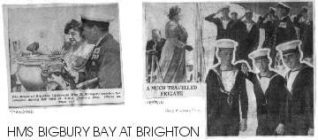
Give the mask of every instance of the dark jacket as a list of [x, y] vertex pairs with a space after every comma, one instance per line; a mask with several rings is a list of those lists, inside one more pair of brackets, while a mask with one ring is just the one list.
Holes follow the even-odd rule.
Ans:
[[[247, 118], [248, 102], [246, 88], [245, 79], [245, 75], [240, 71], [239, 70], [237, 74], [235, 83], [229, 95], [224, 92], [224, 88], [221, 80], [219, 67], [217, 67], [212, 70], [210, 70], [208, 74], [206, 79], [207, 89], [207, 108], [208, 122], [214, 121], [218, 121], [220, 119], [224, 119], [229, 121], [231, 120], [235, 120], [240, 121], [239, 101], [240, 99], [241, 106], [242, 118]], [[232, 106], [228, 104], [228, 100], [230, 96], [234, 99], [233, 100]]]
[[248, 56], [249, 52], [251, 49], [249, 45], [250, 44], [247, 44], [246, 40], [248, 37], [248, 33], [247, 28], [245, 24], [245, 23], [240, 20], [236, 20], [233, 25], [231, 29], [232, 39], [238, 42], [238, 45], [236, 49], [235, 56], [236, 57], [235, 59], [236, 61], [240, 60], [244, 60], [248, 61]]
[[[253, 83], [254, 93], [256, 98], [257, 108], [257, 113], [259, 124], [260, 125], [261, 124], [274, 125], [270, 127], [275, 129], [279, 123], [285, 124], [287, 119], [287, 110], [288, 90], [286, 87], [286, 82], [284, 78], [280, 75], [276, 73], [273, 74], [267, 89], [264, 93], [261, 87], [261, 83], [258, 79], [256, 74], [250, 72], [248, 75], [248, 79]], [[267, 120], [270, 120], [270, 122], [266, 122], [264, 123], [259, 121], [267, 121], [259, 118], [265, 118], [263, 117], [264, 115]]]
[[[213, 17], [217, 14], [212, 14], [206, 17], [205, 16], [205, 20], [212, 22], [216, 25], [217, 29], [217, 35], [216, 39], [230, 39], [234, 40], [238, 42], [238, 45], [235, 53], [236, 58], [234, 59], [237, 61], [242, 59], [247, 60], [247, 55], [245, 50], [248, 49], [247, 46], [242, 45], [247, 36], [247, 30], [245, 25], [241, 20], [233, 21], [235, 20], [230, 20], [228, 24], [226, 29], [223, 28], [222, 22], [220, 18], [217, 18]], [[213, 59], [215, 60], [214, 64], [218, 63], [217, 62], [217, 59]]]
[[[260, 16], [257, 22], [257, 26], [260, 28], [264, 29], [265, 33], [265, 39], [262, 47], [265, 48], [271, 48], [273, 45], [274, 38], [273, 40], [275, 28], [275, 23], [274, 25], [275, 20], [278, 20], [278, 17], [274, 16], [274, 17], [273, 21], [268, 21], [264, 23], [265, 18], [266, 20], [267, 15], [263, 16], [265, 17]], [[272, 50], [275, 51], [277, 50]]]
[[256, 50], [258, 46], [259, 40], [259, 34], [260, 34], [258, 25], [255, 23], [252, 27], [250, 31], [251, 32], [247, 32], [247, 36], [245, 40], [246, 43], [244, 43], [248, 46], [247, 48], [249, 49], [247, 49], [249, 53], [246, 54], [248, 54], [254, 50]]
[[[304, 121], [304, 123], [306, 127], [305, 129], [312, 128], [314, 127], [313, 116], [313, 105], [314, 97], [313, 93], [314, 73], [313, 68], [305, 64], [304, 64], [303, 68], [300, 70], [293, 83], [291, 92], [289, 95], [288, 107], [289, 119], [290, 123], [294, 123], [294, 121]], [[302, 120], [296, 119], [298, 120], [293, 120], [294, 116], [298, 116], [298, 117], [302, 118]], [[288, 76], [289, 72], [287, 75]]]
[[91, 56], [88, 61], [86, 67], [86, 72], [87, 70], [86, 76], [87, 76], [86, 80], [89, 80], [97, 77], [98, 78], [98, 82], [97, 84], [92, 86], [92, 88], [97, 88], [95, 87], [104, 88], [121, 88], [121, 70], [120, 51], [120, 47], [118, 42], [114, 39], [112, 35], [108, 34], [107, 34], [94, 49]]
[[252, 26], [252, 27], [249, 32], [248, 32], [246, 24], [244, 23], [246, 27], [247, 34], [245, 39], [242, 41], [240, 46], [242, 46], [240, 52], [241, 50], [241, 59], [247, 60], [246, 61], [250, 64], [248, 65], [252, 66], [252, 62], [249, 58], [248, 60], [248, 54], [252, 52], [252, 51], [257, 49], [259, 41], [259, 34], [260, 34], [258, 25], [255, 22]]
[[301, 19], [301, 15], [297, 15], [294, 19], [294, 25], [299, 28], [299, 38], [301, 39], [302, 43], [302, 49], [304, 58], [308, 57], [312, 57], [313, 53], [313, 24], [312, 20], [306, 23], [304, 22], [300, 22], [299, 20]]
[[[164, 45], [166, 40], [162, 38], [160, 40], [155, 47], [156, 47], [155, 50], [156, 51], [157, 51], [154, 55], [158, 58], [158, 62], [160, 60], [162, 49]], [[156, 42], [153, 40], [149, 40], [148, 42], [147, 40], [146, 49], [147, 51], [152, 50], [153, 50], [153, 48]], [[149, 57], [148, 62], [150, 62], [149, 65], [151, 62], [151, 57]]]
[[206, 17], [205, 16], [205, 20], [206, 20], [215, 24], [217, 28], [217, 35], [216, 39], [219, 40], [217, 39], [222, 39], [226, 38], [229, 39], [233, 39], [234, 41], [233, 29], [232, 29], [235, 23], [233, 20], [232, 21], [231, 19], [227, 25], [226, 29], [223, 28], [222, 22], [220, 18], [217, 18], [213, 17], [217, 14], [212, 14], [210, 15]]
[[272, 44], [276, 47], [278, 45], [287, 41], [289, 41], [297, 39], [297, 35], [296, 32], [295, 27], [289, 16], [288, 16], [284, 18], [275, 22], [274, 25], [275, 25], [274, 38], [274, 44]]

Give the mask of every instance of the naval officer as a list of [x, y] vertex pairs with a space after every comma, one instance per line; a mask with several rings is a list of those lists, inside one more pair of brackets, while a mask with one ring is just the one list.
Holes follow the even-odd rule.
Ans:
[[109, 32], [109, 26], [112, 19], [107, 17], [91, 14], [89, 15], [84, 15], [81, 17], [82, 27], [82, 34], [89, 44], [94, 44], [95, 46], [89, 59], [86, 65], [86, 79], [88, 84], [85, 88], [121, 88], [122, 84], [121, 79], [121, 71], [120, 50], [120, 46], [118, 42], [113, 37]]

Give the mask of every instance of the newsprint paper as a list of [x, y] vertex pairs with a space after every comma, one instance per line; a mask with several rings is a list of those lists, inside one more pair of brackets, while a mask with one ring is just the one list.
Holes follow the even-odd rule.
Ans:
[[214, 2], [184, 3], [144, 3], [143, 8], [144, 12], [145, 28], [144, 37], [146, 61], [145, 73], [145, 98], [164, 98], [190, 96], [206, 96], [206, 136], [217, 136], [290, 135], [313, 135], [314, 129], [314, 90], [313, 85], [314, 81], [313, 28], [313, 3], [296, 1], [290, 2], [249, 2], [232, 2], [228, 3]]
[[9, 86], [9, 107], [20, 107], [73, 105], [123, 103], [124, 97], [122, 87], [121, 64], [121, 56], [119, 36], [119, 31], [118, 4], [101, 4], [95, 5], [73, 4], [47, 4], [45, 5], [4, 5], [4, 15], [7, 57]]

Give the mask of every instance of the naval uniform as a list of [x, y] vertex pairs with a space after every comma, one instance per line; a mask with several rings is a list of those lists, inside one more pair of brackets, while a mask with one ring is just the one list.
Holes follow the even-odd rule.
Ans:
[[307, 135], [308, 133], [309, 128], [313, 128], [314, 123], [313, 120], [313, 93], [313, 81], [314, 83], [313, 76], [314, 78], [313, 68], [305, 64], [304, 63], [302, 68], [296, 71], [289, 71], [286, 76], [287, 82], [287, 88], [288, 88], [290, 92], [288, 102], [288, 113], [287, 134], [290, 135]]
[[[243, 44], [248, 35], [248, 33], [247, 29], [245, 25], [242, 21], [239, 20], [235, 21], [231, 19], [230, 18], [227, 22], [220, 19], [221, 18], [217, 18], [213, 17], [217, 14], [212, 14], [206, 17], [205, 16], [205, 20], [211, 22], [215, 24], [217, 28], [217, 35], [216, 39], [231, 39], [236, 41], [239, 43], [237, 47], [235, 58], [236, 61], [241, 60], [245, 60], [249, 59], [247, 57], [246, 50], [250, 49], [249, 48]], [[215, 65], [218, 61], [215, 55], [214, 59], [214, 63]]]
[[245, 60], [250, 64], [248, 65], [252, 66], [252, 61], [247, 57], [250, 52], [257, 49], [259, 41], [259, 28], [257, 24], [253, 21], [249, 22], [250, 21], [244, 21], [244, 22], [246, 26], [247, 32], [247, 36], [244, 41], [243, 40], [241, 46], [244, 46], [244, 49], [242, 51], [242, 56], [244, 56], [244, 60]]
[[276, 55], [277, 51], [276, 50], [276, 46], [282, 43], [293, 40], [297, 39], [297, 35], [296, 32], [295, 27], [289, 16], [287, 16], [279, 20], [274, 22], [274, 27], [273, 40], [271, 48], [271, 53], [270, 55], [273, 61], [272, 66], [273, 67], [275, 66], [276, 60]]
[[260, 77], [259, 75], [249, 72], [248, 77], [248, 78], [253, 84], [254, 92], [256, 99], [257, 107], [257, 111], [258, 127], [256, 133], [256, 135], [276, 135], [275, 130], [279, 123], [286, 125], [287, 113], [287, 109], [288, 91], [286, 87], [286, 83], [285, 78], [274, 72], [273, 73], [271, 77]]
[[[214, 69], [210, 70], [206, 79], [207, 89], [207, 124], [208, 136], [228, 136], [228, 135], [232, 136], [240, 134], [239, 133], [241, 116], [240, 118], [240, 104], [241, 106], [242, 118], [247, 119], [248, 102], [246, 88], [245, 80], [246, 78], [242, 71], [237, 70], [231, 71], [221, 71], [219, 66], [216, 66]], [[221, 74], [226, 74], [224, 73], [228, 73], [233, 76], [227, 78], [227, 80], [224, 80], [224, 76]]]
[[114, 40], [112, 35], [107, 33], [96, 45], [87, 63], [86, 68], [86, 80], [88, 80], [93, 79], [97, 77], [99, 81], [87, 88], [121, 88], [122, 84], [121, 83], [121, 72], [120, 53], [120, 49], [119, 44], [115, 39]]
[[294, 22], [295, 26], [299, 28], [299, 37], [302, 41], [302, 44], [303, 58], [310, 57], [308, 58], [312, 58], [313, 54], [313, 21], [311, 20], [309, 20], [301, 22], [301, 15], [297, 15], [294, 19]]

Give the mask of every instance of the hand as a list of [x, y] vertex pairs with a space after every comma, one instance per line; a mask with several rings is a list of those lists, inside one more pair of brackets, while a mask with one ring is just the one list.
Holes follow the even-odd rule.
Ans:
[[246, 63], [242, 63], [241, 67], [241, 71], [246, 75], [248, 75], [249, 69]]
[[313, 128], [309, 128], [308, 133], [308, 135], [313, 136], [314, 134], [314, 129]]
[[220, 9], [215, 13], [217, 14], [221, 13], [222, 9]]
[[275, 132], [279, 135], [283, 135], [285, 131], [284, 124], [280, 124], [282, 123], [278, 124], [278, 125], [275, 130]]
[[75, 57], [73, 62], [71, 64], [72, 69], [77, 70], [84, 68], [85, 65], [87, 61], [88, 60], [82, 57]]
[[193, 49], [193, 47], [189, 45], [186, 45], [185, 48], [187, 51], [192, 51]]
[[245, 131], [247, 130], [247, 119], [242, 119], [240, 125], [240, 130], [244, 132]]

